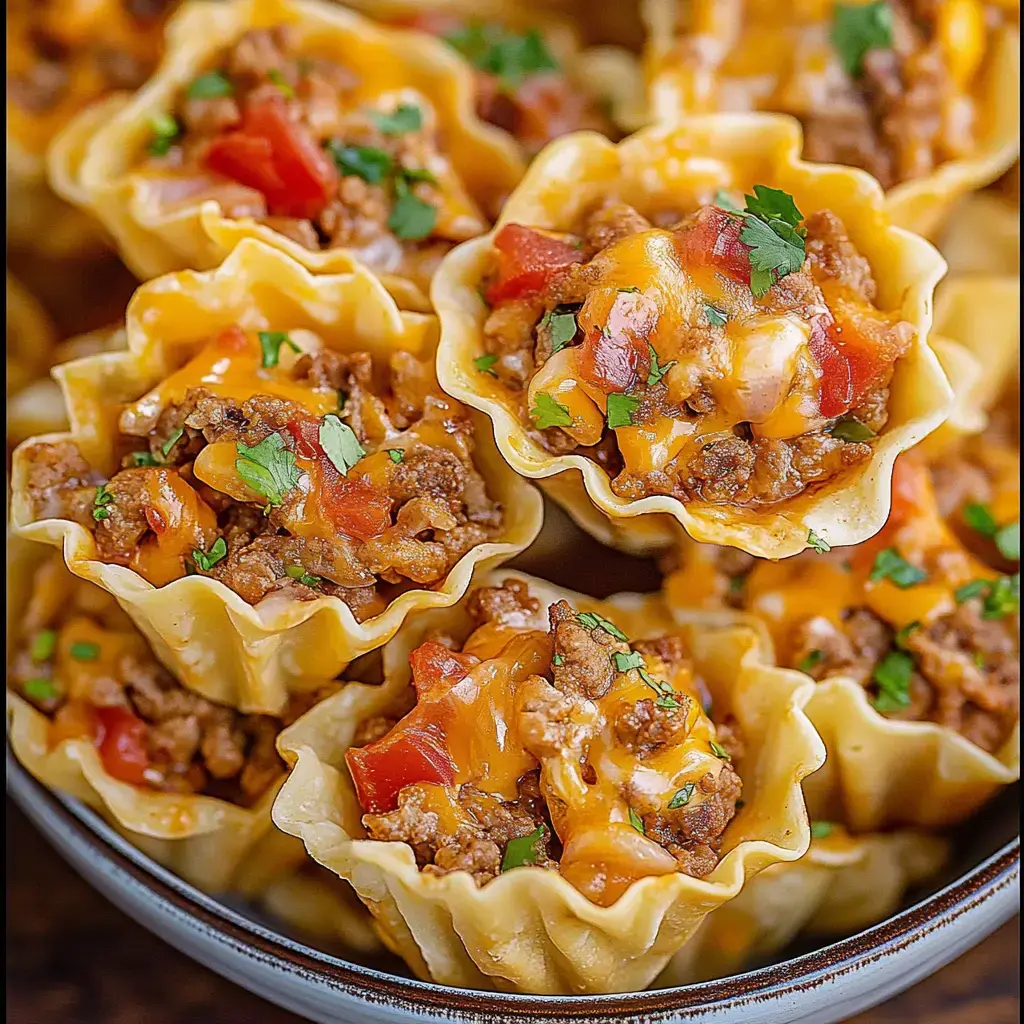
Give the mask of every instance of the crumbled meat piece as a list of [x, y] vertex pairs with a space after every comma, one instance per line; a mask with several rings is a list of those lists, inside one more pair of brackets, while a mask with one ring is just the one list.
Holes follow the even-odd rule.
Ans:
[[596, 253], [620, 240], [651, 228], [651, 222], [632, 207], [625, 203], [608, 200], [589, 215], [584, 228], [584, 233], [589, 253]]
[[643, 699], [624, 707], [616, 717], [613, 724], [616, 739], [623, 748], [643, 760], [663, 746], [678, 744], [684, 740], [689, 731], [687, 720], [691, 704], [690, 699], [684, 695], [678, 695], [679, 707], [671, 709], [658, 706], [653, 699]]
[[424, 867], [424, 873], [445, 874], [456, 871], [463, 871], [471, 875], [477, 884], [481, 885], [500, 874], [502, 855], [502, 851], [495, 842], [472, 835], [457, 834], [453, 843], [440, 847], [435, 854], [433, 863]]
[[806, 222], [807, 233], [806, 250], [813, 273], [819, 278], [831, 278], [845, 285], [866, 302], [874, 302], [877, 291], [870, 264], [859, 252], [849, 239], [842, 221], [829, 211], [819, 211], [812, 214]]
[[417, 497], [426, 497], [457, 510], [460, 503], [459, 499], [466, 481], [465, 467], [454, 453], [446, 449], [420, 445], [410, 450], [406, 450], [401, 463], [397, 465], [389, 483], [389, 493], [396, 501], [405, 502]]
[[395, 525], [385, 530], [380, 536], [361, 545], [358, 556], [369, 571], [390, 582], [398, 582], [403, 578], [422, 583], [432, 582], [443, 577], [449, 565], [445, 545], [436, 539], [418, 539], [422, 533], [437, 539], [440, 531], [452, 531], [458, 523], [444, 505], [428, 498], [415, 498], [403, 504], [397, 515]]
[[549, 609], [551, 627], [554, 640], [552, 670], [555, 687], [566, 696], [596, 698], [605, 695], [611, 687], [615, 674], [610, 647], [615, 639], [601, 628], [589, 629], [581, 624], [575, 611], [564, 601], [560, 601]]
[[466, 610], [477, 626], [488, 622], [511, 623], [527, 619], [535, 615], [540, 609], [540, 602], [530, 595], [528, 586], [525, 582], [514, 579], [508, 579], [499, 587], [479, 587], [471, 593]]
[[65, 518], [90, 528], [96, 523], [92, 515], [97, 488], [104, 478], [89, 467], [76, 445], [70, 441], [61, 441], [54, 443], [41, 443], [27, 444], [22, 450], [29, 470], [25, 490], [33, 519]]

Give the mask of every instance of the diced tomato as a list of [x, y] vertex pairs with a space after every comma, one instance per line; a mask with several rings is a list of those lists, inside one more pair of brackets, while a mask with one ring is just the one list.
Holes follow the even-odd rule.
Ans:
[[556, 271], [573, 264], [582, 262], [584, 257], [580, 250], [569, 242], [517, 224], [507, 224], [495, 235], [494, 244], [498, 254], [498, 274], [487, 290], [487, 301], [492, 305], [538, 293], [546, 286]]
[[821, 314], [812, 320], [810, 329], [809, 348], [821, 371], [821, 389], [819, 399], [819, 408], [823, 417], [830, 418], [840, 416], [852, 407], [853, 393], [849, 363], [834, 340], [835, 325], [830, 315]]
[[324, 452], [319, 442], [319, 435], [320, 421], [314, 420], [293, 420], [286, 423], [286, 428], [295, 442], [295, 452], [298, 457], [311, 460], [325, 458]]
[[144, 773], [149, 766], [149, 760], [146, 740], [147, 724], [123, 707], [104, 707], [95, 709], [99, 727], [95, 740], [105, 769], [114, 778], [135, 785], [145, 785], [146, 781]]
[[391, 525], [391, 510], [393, 502], [389, 494], [360, 477], [343, 477], [327, 470], [324, 474], [321, 500], [325, 512], [339, 530], [346, 535], [365, 541], [378, 536]]
[[[517, 139], [530, 151], [538, 150], [551, 140], [580, 128], [586, 116], [589, 99], [585, 90], [574, 89], [565, 75], [554, 73], [529, 75], [517, 87], [514, 95], [515, 123], [513, 131]], [[500, 79], [496, 79], [497, 93], [502, 92]]]
[[346, 761], [355, 786], [357, 798], [364, 810], [373, 813], [382, 813], [395, 809], [400, 791], [406, 786], [417, 783], [431, 783], [449, 785], [455, 781], [455, 766], [445, 747], [442, 737], [428, 728], [396, 729], [381, 739], [363, 748], [350, 749], [346, 754]]
[[412, 671], [412, 679], [419, 701], [434, 700], [447, 693], [452, 685], [462, 679], [479, 659], [473, 656], [454, 652], [437, 641], [428, 640], [411, 652], [409, 660]]
[[252, 346], [250, 339], [239, 325], [233, 325], [222, 330], [215, 340], [217, 347], [226, 353], [243, 354], [249, 351]]
[[158, 509], [147, 506], [144, 513], [148, 525], [153, 532], [160, 535], [166, 532], [168, 525], [166, 521]]
[[625, 292], [615, 288], [603, 287], [590, 291], [576, 320], [584, 333], [578, 363], [580, 376], [589, 383], [606, 393], [629, 391], [649, 369], [650, 359], [647, 337], [657, 322], [658, 309], [654, 301], [637, 292]]
[[244, 110], [240, 129], [222, 135], [213, 141], [205, 154], [205, 163], [211, 170], [263, 193], [271, 215], [313, 219], [321, 212], [335, 193], [338, 182], [338, 169], [303, 126], [289, 120], [284, 98], [271, 96], [249, 105]]
[[685, 228], [676, 233], [676, 249], [683, 265], [714, 266], [749, 286], [751, 271], [749, 257], [750, 247], [739, 240], [743, 225], [741, 220], [716, 207], [707, 206], [701, 209]]

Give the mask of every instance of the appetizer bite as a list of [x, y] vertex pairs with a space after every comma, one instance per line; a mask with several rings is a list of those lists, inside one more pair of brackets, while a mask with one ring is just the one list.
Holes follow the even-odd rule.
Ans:
[[[830, 751], [826, 767], [805, 785], [812, 812], [860, 831], [905, 824], [933, 827], [961, 821], [1019, 774], [1019, 571], [1001, 575], [965, 550], [938, 512], [927, 467], [905, 456], [896, 465], [893, 508], [885, 528], [871, 540], [847, 551], [808, 553], [778, 562], [754, 559], [733, 550], [683, 544], [678, 567], [666, 582], [666, 596], [671, 606], [738, 609], [754, 616], [769, 630], [779, 663], [800, 670], [819, 682], [807, 711]], [[1015, 544], [1008, 530], [993, 529], [994, 543]]]
[[215, 266], [240, 238], [253, 236], [275, 245], [313, 269], [344, 271], [357, 260], [374, 269], [406, 308], [428, 309], [425, 289], [442, 255], [458, 242], [486, 231], [499, 205], [521, 176], [522, 165], [513, 140], [481, 123], [473, 113], [471, 72], [445, 45], [424, 35], [386, 29], [337, 6], [300, 0], [231, 0], [221, 3], [189, 2], [167, 27], [167, 56], [152, 79], [101, 126], [84, 119], [70, 126], [50, 166], [54, 186], [98, 217], [113, 235], [126, 262], [143, 279], [176, 269]]
[[[44, 372], [49, 354], [57, 338], [56, 329], [42, 305], [16, 278], [7, 272], [6, 277], [6, 393], [8, 401]], [[10, 438], [10, 422], [8, 418], [8, 438]]]
[[811, 684], [763, 662], [755, 633], [728, 616], [673, 622], [657, 596], [622, 595], [602, 603], [527, 577], [496, 574], [455, 608], [412, 618], [384, 651], [385, 685], [351, 684], [323, 705], [280, 748], [296, 766], [273, 811], [278, 827], [303, 839], [311, 856], [351, 882], [374, 915], [383, 938], [419, 975], [446, 984], [540, 992], [603, 992], [633, 990], [648, 984], [712, 909], [739, 893], [747, 879], [769, 864], [796, 859], [806, 851], [809, 835], [799, 784], [822, 760], [818, 739], [800, 711]]
[[446, 259], [432, 289], [443, 327], [438, 379], [449, 393], [492, 416], [502, 452], [518, 472], [541, 479], [566, 474], [553, 495], [580, 521], [590, 519], [588, 497], [636, 550], [666, 543], [665, 515], [645, 524], [639, 517], [651, 512], [675, 516], [695, 539], [730, 544], [769, 558], [864, 540], [884, 523], [892, 460], [936, 426], [950, 409], [950, 390], [926, 341], [930, 295], [943, 264], [928, 244], [888, 226], [876, 184], [853, 170], [817, 167], [797, 160], [797, 127], [785, 119], [750, 115], [695, 119], [684, 127], [652, 128], [614, 146], [591, 133], [553, 143], [536, 161], [490, 236], [468, 243]]
[[505, 466], [470, 413], [438, 390], [433, 369], [437, 322], [424, 314], [403, 313], [368, 271], [316, 278], [275, 248], [247, 239], [216, 272], [173, 274], [140, 287], [127, 309], [128, 351], [80, 360], [57, 369], [70, 408], [71, 432], [28, 440], [14, 453], [13, 523], [24, 536], [62, 546], [70, 569], [113, 593], [154, 644], [162, 661], [196, 692], [247, 711], [282, 712], [292, 683], [331, 678], [350, 660], [385, 643], [413, 608], [453, 604], [465, 590], [477, 563], [498, 561], [526, 547], [540, 526], [540, 497]]
[[1011, 165], [1019, 149], [1019, 63], [1018, 16], [999, 4], [977, 0], [878, 0], [867, 2], [781, 5], [761, 0], [695, 0], [654, 0], [645, 7], [649, 30], [646, 59], [654, 118], [673, 121], [700, 112], [755, 110], [791, 114], [802, 122], [805, 158], [818, 162], [853, 165], [871, 172], [887, 191], [887, 209], [895, 223], [928, 235], [939, 226], [955, 199], [992, 181]]
[[[25, 544], [9, 559], [10, 647], [7, 680], [8, 735], [15, 755], [35, 778], [102, 811], [129, 840], [194, 884], [209, 890], [223, 890], [272, 829], [269, 808], [286, 772], [274, 744], [282, 729], [332, 690], [328, 688], [293, 699], [280, 716], [248, 715], [209, 701], [183, 687], [158, 661], [149, 645], [108, 593], [69, 574], [59, 557]], [[259, 871], [271, 874], [302, 859], [302, 847], [263, 843]], [[273, 861], [264, 857], [273, 848]]]

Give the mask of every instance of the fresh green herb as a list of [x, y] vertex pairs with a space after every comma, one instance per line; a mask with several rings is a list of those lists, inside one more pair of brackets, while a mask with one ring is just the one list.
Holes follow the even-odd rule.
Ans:
[[270, 69], [267, 73], [267, 77], [277, 88], [286, 99], [295, 99], [295, 91], [279, 69]]
[[973, 661], [978, 668], [984, 670], [986, 667], [985, 656], [980, 652], [975, 652], [973, 656]]
[[639, 287], [635, 286], [629, 286], [625, 287], [618, 287], [616, 292], [627, 294], [638, 294], [642, 291]]
[[163, 460], [149, 452], [135, 452], [130, 454], [131, 465], [135, 467], [151, 467], [163, 465]]
[[522, 33], [513, 32], [493, 24], [467, 26], [445, 37], [445, 41], [465, 57], [474, 67], [499, 79], [505, 90], [513, 90], [527, 77], [545, 71], [557, 71], [559, 65], [537, 30], [530, 29]]
[[639, 398], [623, 393], [612, 393], [607, 396], [607, 423], [610, 428], [623, 427], [633, 425], [632, 415], [639, 404]]
[[323, 419], [320, 426], [318, 438], [321, 448], [338, 471], [344, 476], [366, 453], [351, 427], [346, 424], [335, 414], [328, 414]]
[[387, 453], [391, 461], [395, 464], [401, 464], [404, 458], [404, 451], [401, 449], [388, 449]]
[[834, 826], [833, 822], [825, 821], [812, 821], [810, 824], [810, 832], [813, 839], [822, 839], [827, 837], [832, 833]]
[[972, 529], [985, 536], [993, 537], [998, 528], [998, 524], [987, 506], [977, 503], [969, 503], [962, 508], [963, 518]]
[[482, 303], [487, 309], [491, 309], [492, 307], [483, 288], [478, 286], [476, 290], [479, 297]]
[[990, 589], [990, 582], [986, 580], [978, 579], [972, 581], [957, 588], [954, 592], [954, 597], [957, 604], [962, 604], [974, 598], [987, 594]]
[[594, 629], [600, 629], [622, 642], [629, 643], [628, 637], [613, 623], [596, 612], [581, 612], [576, 614], [578, 620], [585, 628]]
[[746, 216], [740, 232], [740, 240], [750, 247], [749, 258], [751, 269], [751, 289], [755, 297], [763, 297], [777, 281], [786, 275], [800, 271], [805, 257], [805, 242], [794, 228], [787, 223], [776, 219], [766, 222], [753, 216]]
[[237, 458], [235, 462], [235, 470], [246, 485], [258, 494], [266, 498], [269, 505], [280, 505], [288, 492], [298, 484], [301, 475], [296, 466], [294, 454], [285, 448], [285, 442], [280, 433], [274, 432], [255, 446], [248, 446], [241, 442], [236, 443]]
[[658, 695], [654, 705], [662, 709], [673, 710], [682, 708], [684, 704], [679, 700], [679, 696], [667, 681], [654, 679], [644, 668], [638, 668], [638, 673], [644, 683]]
[[526, 836], [513, 839], [508, 842], [502, 859], [501, 870], [503, 872], [519, 867], [536, 864], [541, 852], [541, 846], [546, 830], [545, 824], [540, 824], [535, 831]]
[[227, 555], [227, 545], [224, 537], [218, 537], [207, 553], [195, 548], [192, 553], [192, 558], [198, 569], [207, 572]]
[[711, 304], [705, 304], [704, 309], [708, 322], [713, 326], [723, 326], [728, 322], [728, 318], [727, 314], [719, 310]]
[[301, 565], [290, 565], [285, 568], [285, 572], [288, 577], [310, 587], [315, 587], [322, 583], [322, 577], [307, 573]]
[[746, 579], [746, 575], [741, 573], [730, 577], [728, 583], [728, 591], [730, 595], [736, 595], [742, 592], [745, 586]]
[[109, 506], [115, 503], [115, 496], [107, 489], [106, 485], [102, 484], [97, 487], [94, 498], [92, 515], [95, 520], [100, 521], [108, 519], [110, 515]]
[[717, 757], [723, 760], [730, 761], [731, 758], [727, 750], [719, 744], [713, 740], [709, 740], [709, 746], [713, 754]]
[[559, 666], [563, 664], [565, 659], [561, 654], [555, 654], [552, 658], [552, 666]]
[[642, 835], [646, 835], [645, 828], [642, 818], [638, 815], [634, 809], [631, 806], [628, 810], [629, 819], [629, 823], [636, 831]]
[[835, 424], [830, 432], [832, 437], [850, 442], [865, 442], [877, 436], [873, 430], [852, 416], [841, 420]]
[[831, 545], [825, 539], [818, 536], [814, 530], [809, 530], [807, 542], [809, 547], [817, 553], [821, 554], [831, 552]]
[[234, 92], [233, 84], [227, 76], [220, 70], [212, 70], [197, 77], [190, 84], [187, 91], [188, 97], [194, 99], [212, 99], [232, 96]]
[[716, 191], [714, 199], [714, 205], [720, 209], [734, 213], [742, 213], [742, 210], [732, 197], [730, 193], [724, 190], [720, 189]]
[[499, 357], [494, 354], [485, 354], [473, 359], [474, 368], [479, 372], [488, 374], [495, 378], [498, 376], [493, 367], [497, 362]]
[[673, 360], [663, 365], [659, 363], [658, 355], [653, 345], [649, 340], [648, 345], [650, 357], [650, 368], [647, 379], [648, 385], [653, 386], [661, 382], [666, 373], [675, 365], [677, 361]]
[[568, 307], [558, 306], [543, 316], [538, 326], [547, 330], [550, 338], [552, 355], [572, 343], [577, 332], [576, 310]]
[[341, 176], [353, 176], [358, 177], [370, 184], [381, 184], [392, 172], [395, 166], [392, 157], [385, 151], [374, 147], [352, 146], [345, 145], [335, 140], [329, 140], [325, 145], [326, 150], [333, 160]]
[[824, 652], [819, 649], [813, 649], [797, 665], [798, 670], [805, 673], [809, 673], [819, 664], [824, 660], [825, 656]]
[[901, 589], [907, 589], [927, 579], [927, 573], [905, 560], [893, 546], [880, 551], [876, 556], [870, 574], [870, 581], [875, 582], [887, 579]]
[[26, 696], [34, 700], [40, 701], [44, 701], [56, 698], [59, 694], [57, 690], [50, 679], [38, 677], [26, 680], [23, 685], [23, 690]]
[[424, 201], [411, 190], [405, 177], [395, 178], [396, 201], [387, 222], [389, 228], [397, 237], [408, 240], [418, 240], [428, 237], [436, 225], [438, 210], [432, 205]]
[[643, 656], [638, 652], [632, 651], [628, 653], [616, 652], [611, 656], [618, 672], [624, 673], [633, 669], [642, 668], [645, 664]]
[[178, 427], [161, 447], [161, 452], [166, 459], [176, 444], [184, 434], [184, 428]]
[[667, 806], [670, 810], [678, 809], [688, 804], [696, 788], [694, 782], [688, 782], [674, 794]]
[[982, 606], [982, 618], [986, 620], [996, 620], [1015, 613], [1019, 612], [1019, 572], [1010, 576], [1002, 576], [992, 583], [989, 593], [985, 596]]
[[1019, 561], [1020, 557], [1019, 551], [1020, 529], [1020, 524], [1018, 520], [997, 530], [994, 535], [994, 540], [998, 550], [1003, 557], [1011, 561]]
[[910, 705], [909, 687], [914, 665], [912, 657], [908, 654], [901, 651], [890, 651], [874, 669], [872, 679], [878, 687], [878, 693], [872, 702], [875, 709], [881, 712], [900, 710]]
[[831, 41], [847, 73], [854, 78], [862, 75], [864, 58], [869, 51], [876, 49], [891, 49], [893, 45], [893, 18], [891, 9], [885, 0], [863, 4], [837, 3], [834, 9], [831, 31]]
[[396, 174], [408, 184], [414, 184], [419, 182], [423, 182], [433, 184], [437, 184], [436, 176], [429, 170], [425, 168], [410, 168], [400, 167], [396, 170]]
[[98, 644], [84, 641], [80, 641], [71, 644], [68, 650], [71, 657], [76, 660], [81, 661], [94, 661], [98, 659], [100, 654], [100, 648]]
[[419, 106], [402, 104], [392, 112], [372, 111], [370, 116], [380, 130], [386, 135], [399, 135], [420, 130], [423, 124], [422, 112]]
[[30, 645], [30, 656], [33, 662], [37, 663], [46, 661], [54, 654], [57, 645], [58, 635], [56, 631], [51, 629], [42, 629], [35, 634]]
[[894, 644], [898, 650], [906, 650], [906, 645], [907, 641], [912, 634], [922, 627], [920, 621], [914, 621], [899, 630], [894, 637]]
[[286, 344], [294, 352], [298, 353], [302, 351], [300, 347], [290, 336], [287, 332], [259, 331], [258, 336], [262, 352], [262, 368], [272, 368], [278, 366], [281, 346]]
[[758, 184], [753, 187], [754, 195], [745, 195], [745, 213], [752, 215], [771, 225], [773, 221], [780, 221], [796, 230], [804, 219], [791, 194], [784, 191]]
[[557, 426], [571, 426], [573, 419], [568, 408], [559, 403], [550, 395], [545, 392], [537, 392], [534, 408], [529, 413], [539, 430]]
[[153, 136], [148, 145], [148, 151], [155, 156], [165, 156], [180, 134], [180, 127], [174, 116], [168, 113], [162, 113], [154, 116], [150, 121], [150, 128]]

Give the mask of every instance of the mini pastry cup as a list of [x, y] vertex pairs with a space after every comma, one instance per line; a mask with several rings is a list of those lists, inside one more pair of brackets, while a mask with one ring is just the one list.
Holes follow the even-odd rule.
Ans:
[[948, 262], [951, 276], [966, 274], [1000, 275], [1019, 274], [1020, 258], [1020, 215], [1018, 206], [1001, 195], [986, 191], [969, 196], [956, 205], [938, 244], [943, 256]]
[[693, 939], [673, 958], [656, 983], [661, 988], [730, 976], [762, 963], [782, 951], [801, 933], [832, 937], [850, 934], [879, 922], [897, 910], [907, 890], [937, 875], [949, 857], [949, 841], [923, 832], [912, 831], [856, 836], [835, 830], [828, 837], [812, 840], [807, 854], [797, 862], [772, 865], [750, 881], [736, 898], [709, 915]]
[[274, 821], [283, 831], [302, 838], [311, 856], [351, 883], [373, 915], [382, 941], [421, 978], [463, 987], [544, 993], [592, 993], [637, 990], [648, 985], [712, 910], [736, 896], [756, 873], [774, 863], [796, 860], [806, 852], [810, 834], [799, 782], [822, 762], [822, 745], [800, 709], [809, 694], [808, 680], [797, 673], [765, 666], [758, 660], [756, 636], [729, 616], [699, 616], [674, 623], [658, 596], [620, 595], [602, 603], [520, 574], [497, 571], [484, 581], [493, 585], [511, 578], [524, 581], [541, 604], [537, 626], [546, 628], [547, 604], [565, 598], [579, 609], [600, 611], [635, 638], [680, 631], [687, 639], [691, 655], [716, 704], [736, 716], [744, 733], [748, 753], [736, 767], [745, 781], [744, 806], [726, 830], [719, 866], [702, 880], [680, 873], [639, 880], [612, 907], [595, 906], [556, 872], [530, 867], [503, 875], [479, 889], [464, 872], [440, 876], [421, 873], [407, 844], [367, 840], [344, 757], [360, 719], [392, 710], [410, 686], [409, 652], [434, 631], [464, 638], [472, 627], [463, 606], [412, 618], [384, 652], [385, 682], [378, 687], [352, 683], [317, 707], [280, 740], [279, 748], [294, 767], [274, 806]]
[[[930, 238], [936, 235], [958, 199], [992, 182], [1011, 166], [1019, 154], [1020, 90], [1019, 26], [1010, 22], [990, 32], [986, 52], [973, 89], [973, 98], [983, 120], [976, 152], [971, 156], [944, 162], [927, 175], [901, 183], [885, 193], [885, 206], [892, 223]], [[715, 73], [685, 65], [673, 44], [676, 37], [676, 12], [684, 6], [675, 0], [644, 0], [644, 10], [649, 32], [645, 60], [652, 117], [656, 123], [675, 123], [699, 113], [711, 113], [702, 97], [708, 95]], [[725, 27], [738, 16], [734, 5], [725, 0], [713, 0]], [[706, 40], [709, 46], [727, 46], [725, 39]]]
[[[269, 811], [281, 782], [272, 786], [251, 809], [209, 796], [159, 792], [120, 781], [107, 774], [94, 744], [87, 738], [65, 740], [55, 746], [50, 743], [50, 720], [23, 698], [8, 689], [6, 695], [7, 731], [13, 753], [30, 774], [47, 787], [73, 797], [102, 814], [124, 838], [159, 863], [205, 891], [222, 891], [232, 886], [238, 872], [250, 872], [252, 890], [305, 859], [301, 845], [275, 832]], [[8, 538], [7, 581], [8, 615], [8, 644], [15, 631], [17, 616], [28, 600], [35, 568], [51, 554], [46, 549], [15, 538]]]
[[[606, 471], [583, 455], [552, 455], [530, 436], [521, 419], [521, 397], [475, 368], [473, 360], [484, 353], [482, 330], [488, 312], [476, 289], [490, 267], [493, 233], [462, 244], [446, 256], [432, 286], [432, 299], [441, 321], [438, 374], [441, 385], [451, 395], [491, 417], [502, 454], [517, 473], [536, 479], [587, 530], [634, 553], [671, 545], [673, 517], [696, 540], [738, 547], [761, 557], [783, 558], [806, 548], [810, 529], [833, 546], [859, 543], [879, 530], [888, 515], [892, 465], [897, 455], [934, 430], [949, 414], [953, 394], [927, 341], [933, 291], [946, 266], [929, 243], [889, 224], [878, 182], [859, 170], [800, 161], [801, 132], [796, 121], [782, 116], [750, 115], [693, 116], [684, 124], [648, 128], [616, 145], [594, 133], [578, 133], [552, 143], [542, 152], [504, 208], [496, 229], [511, 222], [557, 231], [572, 230], [587, 211], [603, 198], [616, 197], [647, 214], [668, 207], [681, 212], [712, 201], [717, 189], [749, 190], [756, 182], [787, 190], [806, 214], [828, 208], [843, 218], [852, 240], [871, 263], [878, 283], [880, 308], [894, 310], [917, 331], [908, 354], [897, 363], [891, 387], [889, 424], [875, 443], [871, 460], [823, 486], [766, 509], [688, 502], [661, 494], [630, 501], [613, 493]], [[602, 530], [593, 528], [598, 515], [612, 524]]]
[[[129, 568], [97, 561], [94, 536], [80, 525], [64, 520], [33, 521], [25, 488], [29, 469], [27, 443], [15, 451], [12, 472], [12, 524], [21, 536], [62, 548], [69, 569], [112, 594], [149, 640], [161, 661], [188, 687], [210, 699], [248, 712], [281, 713], [292, 690], [315, 688], [360, 655], [384, 645], [411, 611], [453, 605], [465, 592], [475, 571], [499, 564], [525, 548], [538, 532], [542, 517], [541, 495], [508, 469], [494, 448], [485, 420], [476, 429], [477, 466], [505, 515], [501, 538], [468, 551], [439, 585], [402, 592], [382, 613], [359, 624], [341, 599], [325, 596], [302, 602], [278, 594], [253, 607], [219, 581], [198, 575], [186, 576], [158, 589]], [[203, 340], [234, 323], [250, 331], [283, 326], [317, 332], [329, 348], [366, 350], [381, 358], [401, 349], [422, 357], [432, 354], [438, 335], [434, 316], [400, 311], [377, 279], [360, 267], [345, 275], [314, 276], [282, 252], [252, 238], [242, 242], [217, 271], [172, 274], [140, 286], [129, 304], [126, 317], [127, 351], [79, 359], [54, 370], [69, 408], [70, 433], [46, 435], [36, 441], [74, 440], [88, 463], [108, 474], [116, 470], [113, 441], [122, 404], [139, 398], [192, 356]]]
[[7, 344], [6, 361], [7, 375], [6, 388], [8, 396], [15, 394], [45, 372], [57, 335], [56, 329], [42, 305], [15, 277], [6, 273], [6, 322]]
[[[214, 199], [162, 209], [152, 172], [136, 166], [151, 136], [151, 118], [172, 108], [177, 94], [207, 68], [212, 56], [251, 29], [286, 24], [293, 27], [304, 41], [331, 48], [365, 83], [378, 84], [382, 90], [414, 89], [427, 97], [434, 107], [447, 154], [468, 193], [490, 217], [524, 173], [517, 147], [506, 134], [481, 122], [474, 112], [472, 72], [446, 45], [423, 34], [385, 28], [337, 5], [301, 0], [225, 0], [219, 4], [191, 0], [168, 22], [166, 56], [149, 82], [130, 98], [111, 103], [102, 122], [89, 110], [66, 127], [52, 147], [48, 167], [51, 184], [63, 197], [94, 215], [111, 233], [126, 264], [142, 280], [186, 268], [208, 269], [219, 264], [241, 239], [256, 238], [280, 249], [308, 268], [321, 273], [347, 273], [357, 261], [347, 249], [335, 249], [313, 252], [251, 218], [226, 218]], [[403, 308], [428, 312], [429, 304], [420, 287], [404, 277], [384, 273], [382, 281]]]

